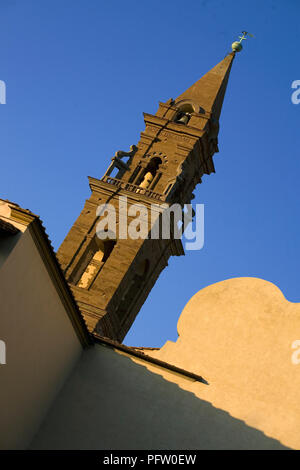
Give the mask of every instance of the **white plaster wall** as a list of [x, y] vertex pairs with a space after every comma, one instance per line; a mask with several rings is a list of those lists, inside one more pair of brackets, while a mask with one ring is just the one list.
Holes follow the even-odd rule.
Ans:
[[[300, 339], [300, 304], [287, 301], [281, 291], [274, 285], [264, 280], [252, 278], [238, 278], [217, 283], [198, 292], [188, 303], [180, 317], [178, 324], [179, 337], [176, 342], [168, 342], [159, 350], [144, 352], [158, 359], [203, 376], [209, 384], [193, 381], [183, 376], [104, 346], [96, 346], [85, 353], [54, 403], [31, 447], [38, 449], [265, 449], [300, 448], [300, 412], [299, 401], [300, 379], [300, 351], [291, 348], [295, 341]], [[295, 354], [297, 361], [292, 360]]]
[[22, 235], [22, 233], [19, 233], [12, 236], [4, 236], [0, 238], [0, 270], [2, 265], [3, 265], [10, 253], [14, 248], [19, 239]]
[[37, 430], [48, 409], [82, 352], [82, 347], [47, 271], [28, 230], [18, 236], [19, 238], [15, 246], [1, 266], [0, 273], [0, 339], [6, 342], [6, 365], [0, 365], [0, 449], [26, 448]]
[[45, 420], [30, 447], [32, 449], [92, 449], [96, 450], [131, 449], [252, 449], [284, 449], [280, 442], [269, 437], [259, 430], [249, 427], [243, 421], [234, 418], [227, 412], [216, 408], [206, 400], [201, 399], [201, 394], [208, 385], [193, 381], [183, 376], [145, 362], [139, 359], [135, 359], [104, 346], [95, 345], [92, 349], [85, 351], [80, 361], [51, 408]]

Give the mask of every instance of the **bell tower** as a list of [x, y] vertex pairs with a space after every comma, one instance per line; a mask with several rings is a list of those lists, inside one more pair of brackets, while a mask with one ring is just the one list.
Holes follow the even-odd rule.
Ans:
[[[214, 172], [213, 154], [218, 151], [219, 119], [229, 76], [235, 52], [231, 52], [222, 61], [176, 99], [160, 103], [156, 115], [144, 114], [145, 127], [137, 146], [132, 146], [129, 152], [117, 151], [104, 176], [100, 179], [89, 177], [91, 194], [78, 218], [72, 227], [59, 249], [57, 255], [63, 271], [90, 331], [96, 331], [102, 335], [118, 341], [122, 341], [161, 272], [168, 264], [169, 256], [179, 256], [184, 254], [181, 240], [176, 238], [172, 230], [169, 239], [157, 238], [142, 238], [134, 239], [119, 234], [118, 229], [115, 235], [106, 240], [101, 240], [97, 235], [97, 224], [101, 216], [97, 210], [98, 206], [110, 203], [116, 210], [116, 227], [120, 228], [122, 221], [122, 205], [126, 200], [128, 208], [131, 204], [141, 204], [150, 210], [161, 204], [169, 206], [176, 202], [182, 206], [193, 199], [193, 191], [196, 185], [201, 182], [202, 175]], [[149, 233], [152, 227], [151, 221], [147, 220]], [[132, 217], [128, 212], [128, 224]]]

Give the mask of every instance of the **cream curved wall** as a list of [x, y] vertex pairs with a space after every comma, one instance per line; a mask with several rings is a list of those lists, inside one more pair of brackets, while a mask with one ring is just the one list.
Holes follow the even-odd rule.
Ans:
[[215, 407], [227, 411], [230, 415], [243, 421], [248, 425], [261, 431], [289, 447], [300, 449], [300, 348], [296, 349], [296, 341], [300, 339], [300, 304], [287, 301], [281, 291], [273, 284], [264, 280], [255, 278], [234, 278], [212, 285], [198, 292], [188, 303], [181, 314], [178, 324], [179, 337], [176, 343], [167, 342], [160, 351], [153, 351], [150, 355], [202, 375], [209, 383], [208, 387], [194, 384], [190, 389], [200, 398], [206, 400]]
[[299, 407], [300, 365], [292, 364], [292, 343], [300, 337], [300, 305], [288, 302], [277, 287], [261, 279], [242, 278], [228, 280], [208, 287], [197, 293], [189, 302], [183, 311], [178, 323], [179, 338], [176, 343], [168, 342], [158, 351], [144, 350], [147, 354], [202, 376], [209, 384], [194, 381], [183, 375], [109, 347], [97, 345], [85, 353], [53, 405], [42, 426], [31, 445], [33, 449], [264, 449], [300, 448], [300, 411]]

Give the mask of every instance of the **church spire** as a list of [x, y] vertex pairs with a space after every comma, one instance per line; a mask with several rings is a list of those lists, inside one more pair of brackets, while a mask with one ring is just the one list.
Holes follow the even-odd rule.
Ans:
[[206, 113], [210, 113], [215, 120], [219, 120], [220, 115], [229, 77], [231, 68], [235, 55], [235, 51], [230, 53], [220, 62], [194, 84], [178, 97], [175, 101], [175, 105], [187, 100], [191, 101], [201, 108]]
[[[155, 115], [144, 113], [145, 126], [137, 145], [132, 146], [130, 152], [118, 151], [102, 179], [90, 178], [91, 196], [58, 251], [57, 256], [80, 309], [86, 321], [89, 330], [118, 341], [122, 341], [160, 274], [168, 264], [170, 256], [180, 256], [184, 254], [182, 241], [175, 236], [176, 227], [170, 217], [165, 223], [161, 217], [166, 208], [176, 203], [182, 208], [194, 198], [193, 191], [204, 175], [215, 171], [213, 157], [218, 148], [219, 118], [234, 55], [242, 46], [238, 43], [232, 53], [174, 101], [161, 102]], [[109, 239], [99, 238], [99, 225], [107, 203], [115, 215], [115, 226], [110, 231]], [[137, 228], [136, 221], [126, 214], [137, 204], [144, 209], [143, 216], [146, 226], [145, 235], [135, 232], [131, 237], [132, 221]], [[169, 236], [161, 233], [160, 226], [168, 230]], [[152, 212], [154, 207], [156, 212], [156, 218], [152, 220]], [[129, 160], [123, 162], [123, 156]]]

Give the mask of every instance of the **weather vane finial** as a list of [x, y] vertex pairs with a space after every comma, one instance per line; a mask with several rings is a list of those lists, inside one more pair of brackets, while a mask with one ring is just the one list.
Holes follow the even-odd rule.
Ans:
[[243, 47], [242, 45], [242, 41], [247, 39], [247, 35], [251, 37], [255, 37], [253, 35], [246, 31], [242, 31], [242, 36], [239, 36], [239, 41], [236, 41], [232, 43], [232, 50], [235, 52], [239, 52], [241, 51]]

